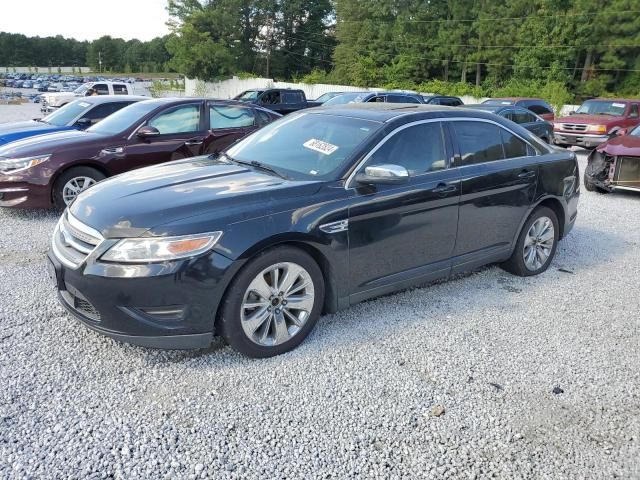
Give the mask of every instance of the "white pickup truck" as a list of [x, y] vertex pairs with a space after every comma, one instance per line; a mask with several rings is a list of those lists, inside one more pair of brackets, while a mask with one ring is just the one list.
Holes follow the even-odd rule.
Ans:
[[89, 89], [93, 89], [99, 95], [134, 95], [132, 84], [121, 82], [97, 81], [83, 84], [72, 92], [52, 92], [41, 95], [41, 111], [47, 113], [60, 107], [63, 106], [79, 97], [86, 96]]

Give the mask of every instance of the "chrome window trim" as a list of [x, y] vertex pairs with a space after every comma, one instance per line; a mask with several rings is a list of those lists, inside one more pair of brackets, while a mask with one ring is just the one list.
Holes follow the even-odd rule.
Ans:
[[[499, 123], [493, 120], [481, 118], [463, 117], [450, 117], [448, 118], [443, 118], [419, 120], [402, 125], [398, 127], [384, 137], [363, 159], [359, 161], [355, 167], [346, 179], [344, 189], [348, 190], [352, 188], [351, 184], [357, 173], [373, 154], [387, 142], [392, 136], [405, 129], [414, 126], [422, 124], [440, 122], [469, 121], [488, 123], [493, 124], [515, 136], [524, 142], [536, 152], [534, 156], [540, 156], [538, 149], [532, 145], [529, 141], [517, 133], [505, 127]], [[474, 166], [492, 163], [505, 160], [513, 160], [513, 158], [503, 159], [487, 162], [481, 162], [474, 164]], [[422, 175], [438, 172], [443, 170], [438, 170], [433, 172], [426, 172]], [[464, 166], [450, 167], [448, 168], [459, 168]]]

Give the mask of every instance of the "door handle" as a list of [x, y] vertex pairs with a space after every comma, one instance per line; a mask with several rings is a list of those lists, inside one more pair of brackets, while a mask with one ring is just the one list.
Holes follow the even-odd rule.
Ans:
[[450, 193], [454, 193], [457, 192], [458, 188], [456, 185], [448, 185], [444, 183], [439, 183], [432, 191], [432, 192], [443, 196]]
[[523, 179], [529, 179], [535, 177], [536, 173], [535, 171], [529, 171], [525, 170], [518, 174], [518, 178]]
[[203, 142], [203, 140], [189, 140], [191, 141], [186, 141], [185, 144], [187, 146], [192, 146], [201, 145]]

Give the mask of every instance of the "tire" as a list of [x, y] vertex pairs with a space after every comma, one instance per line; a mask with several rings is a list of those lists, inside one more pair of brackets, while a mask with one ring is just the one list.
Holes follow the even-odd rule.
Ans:
[[[71, 203], [76, 197], [70, 198], [71, 192], [66, 190], [70, 183], [74, 181], [78, 188], [76, 195], [85, 190], [94, 184], [106, 178], [103, 173], [93, 168], [81, 166], [71, 168], [63, 173], [55, 182], [53, 190], [53, 200], [55, 208], [63, 209]], [[85, 183], [91, 183], [85, 187]]]
[[[501, 265], [503, 269], [515, 275], [526, 277], [540, 274], [547, 270], [555, 255], [559, 238], [559, 226], [557, 217], [554, 211], [546, 207], [539, 207], [534, 210], [525, 223], [521, 231], [513, 252], [511, 258]], [[551, 237], [548, 237], [548, 229], [549, 223], [553, 226], [553, 231]], [[532, 237], [537, 238], [538, 246], [530, 244]], [[533, 249], [535, 253], [532, 256], [527, 254]], [[549, 246], [548, 239], [554, 242]], [[525, 241], [528, 245], [525, 251]], [[545, 226], [547, 230], [541, 230]], [[549, 248], [544, 248], [546, 244]]]
[[[218, 326], [222, 336], [236, 351], [253, 358], [262, 358], [275, 356], [290, 351], [299, 345], [308, 335], [314, 327], [320, 315], [324, 301], [325, 286], [322, 272], [313, 258], [302, 250], [291, 247], [278, 247], [259, 254], [248, 262], [237, 274], [231, 283], [222, 303], [221, 313], [218, 319]], [[280, 288], [270, 292], [274, 280], [274, 269], [278, 272], [275, 279]], [[290, 307], [293, 300], [303, 308]], [[288, 290], [285, 286], [295, 277]], [[262, 297], [256, 290], [262, 291]], [[302, 285], [308, 286], [301, 290]]]

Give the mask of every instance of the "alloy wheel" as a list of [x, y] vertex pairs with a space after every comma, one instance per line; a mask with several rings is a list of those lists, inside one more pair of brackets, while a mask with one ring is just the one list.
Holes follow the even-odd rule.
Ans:
[[552, 220], [544, 215], [535, 220], [528, 230], [523, 249], [523, 257], [525, 265], [529, 271], [537, 271], [545, 265], [550, 256], [554, 246], [555, 238], [554, 226]]
[[78, 176], [71, 179], [64, 184], [62, 191], [62, 197], [65, 204], [68, 205], [83, 191], [87, 189], [93, 185], [97, 183], [95, 179], [87, 176]]
[[282, 262], [270, 266], [260, 272], [249, 285], [244, 295], [241, 307], [241, 324], [245, 334], [253, 342], [262, 346], [275, 346], [284, 343], [300, 332], [310, 316], [314, 305], [315, 298], [313, 281], [309, 273], [301, 266], [292, 262]]

